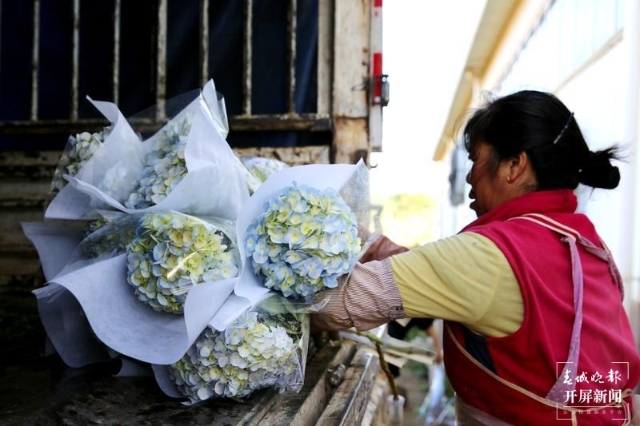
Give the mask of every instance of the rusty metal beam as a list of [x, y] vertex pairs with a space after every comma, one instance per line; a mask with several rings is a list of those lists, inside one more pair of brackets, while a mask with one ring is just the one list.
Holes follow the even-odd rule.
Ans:
[[252, 30], [253, 8], [253, 0], [245, 0], [244, 17], [243, 51], [243, 90], [242, 115], [251, 115], [252, 91]]
[[119, 82], [120, 60], [120, 47], [121, 25], [121, 0], [115, 0], [114, 4], [113, 27], [113, 41], [114, 45], [113, 49], [112, 78], [112, 92], [113, 102], [117, 105], [119, 102]]
[[370, 56], [369, 47], [370, 31], [371, 2], [345, 2], [335, 1], [334, 6], [336, 31], [340, 31], [340, 40], [334, 39], [334, 60], [332, 112], [334, 136], [333, 145], [333, 163], [354, 163], [363, 157], [367, 163], [369, 148], [368, 120], [369, 114], [369, 105], [367, 96]]
[[203, 87], [209, 79], [209, 0], [200, 0], [199, 28], [200, 30], [200, 68], [199, 72], [200, 82], [200, 86]]
[[321, 131], [326, 131], [331, 130], [332, 126], [329, 117], [320, 117], [314, 114], [301, 114], [299, 115], [283, 114], [281, 115], [255, 115], [248, 117], [235, 116], [229, 117], [230, 127], [231, 131], [249, 131], [253, 130], [272, 131], [298, 131], [302, 130]]
[[321, 115], [329, 115], [331, 108], [331, 91], [332, 71], [331, 67], [332, 59], [333, 33], [333, 0], [318, 0], [318, 16], [317, 77], [317, 113]]
[[295, 102], [296, 80], [295, 76], [296, 66], [296, 43], [297, 21], [297, 0], [290, 0], [289, 2], [287, 28], [288, 26], [287, 37], [287, 57], [288, 61], [287, 80], [287, 109], [288, 113], [293, 114], [295, 113]]
[[38, 110], [39, 106], [38, 99], [39, 85], [38, 87], [39, 71], [39, 50], [40, 28], [40, 0], [33, 0], [33, 41], [32, 48], [31, 81], [31, 102], [30, 119], [34, 121], [38, 119]]
[[78, 97], [79, 87], [79, 54], [80, 36], [79, 32], [80, 18], [80, 0], [73, 0], [73, 9], [72, 52], [72, 66], [71, 97], [70, 120], [75, 122], [78, 118], [78, 107], [79, 101]]
[[156, 79], [156, 120], [164, 120], [166, 116], [166, 110], [165, 106], [166, 100], [166, 78], [167, 66], [166, 62], [167, 58], [167, 22], [168, 0], [158, 0], [157, 35], [157, 66], [156, 70], [157, 74]]
[[[289, 114], [269, 115], [237, 116], [229, 117], [230, 131], [330, 131], [332, 127], [329, 117], [310, 114], [293, 115]], [[71, 134], [86, 131], [92, 131], [99, 130], [109, 124], [105, 119], [82, 119], [72, 122], [65, 120], [42, 120], [35, 122], [26, 120], [20, 121], [10, 121], [0, 122], [0, 135], [40, 135], [50, 133], [66, 133]], [[142, 119], [130, 119], [129, 122], [135, 130], [146, 132], [155, 131], [165, 124], [168, 120]]]
[[269, 158], [273, 158], [284, 162], [290, 165], [319, 164], [328, 164], [330, 157], [330, 147], [327, 145], [319, 146], [293, 147], [264, 147], [242, 148], [235, 148], [234, 150], [237, 154], [249, 156], [255, 156]]

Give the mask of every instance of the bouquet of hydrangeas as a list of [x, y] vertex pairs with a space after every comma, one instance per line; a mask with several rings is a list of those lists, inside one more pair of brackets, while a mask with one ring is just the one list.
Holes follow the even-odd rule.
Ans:
[[[93, 158], [93, 164], [88, 171], [75, 177], [67, 176], [72, 187], [87, 198], [94, 209], [115, 210], [131, 214], [155, 211], [177, 211], [198, 216], [216, 216], [234, 220], [245, 201], [250, 197], [245, 179], [247, 172], [224, 138], [227, 132], [223, 98], [216, 92], [212, 80], [201, 89], [195, 98], [153, 135], [144, 141], [103, 148], [99, 159]], [[58, 218], [77, 219], [86, 209], [80, 208], [87, 200], [67, 200], [64, 212], [57, 213]]]
[[236, 231], [242, 263], [242, 270], [233, 292], [255, 304], [270, 291], [277, 291], [286, 297], [305, 304], [313, 300], [316, 293], [339, 285], [339, 279], [350, 272], [361, 255], [364, 235], [359, 235], [370, 215], [368, 192], [368, 170], [362, 161], [355, 165], [345, 164], [322, 165], [317, 164], [287, 167], [271, 175], [252, 196], [238, 216]]
[[150, 151], [145, 155], [144, 167], [124, 205], [132, 209], [142, 209], [159, 203], [174, 189], [187, 173], [185, 157], [185, 149], [188, 135], [191, 127], [192, 114], [188, 114], [171, 121], [149, 142], [153, 145]]
[[142, 216], [138, 223], [133, 239], [126, 245], [127, 282], [135, 288], [135, 293], [138, 299], [148, 304], [156, 310], [181, 314], [183, 309], [188, 291], [195, 285], [205, 282], [216, 281], [236, 277], [239, 270], [239, 259], [236, 245], [230, 236], [231, 232], [225, 230], [221, 224], [216, 225], [198, 218], [177, 213], [150, 213]]
[[188, 397], [192, 403], [215, 397], [243, 398], [262, 388], [273, 388], [282, 392], [299, 392], [303, 384], [309, 329], [308, 316], [294, 312], [290, 308], [282, 309], [286, 302], [277, 296], [272, 296], [264, 301], [258, 308], [245, 312], [224, 330], [217, 330], [209, 325], [181, 359], [168, 367], [168, 377], [181, 395]]
[[109, 134], [111, 130], [111, 126], [107, 126], [102, 131], [91, 133], [86, 131], [69, 137], [65, 148], [62, 154], [52, 180], [52, 193], [54, 194], [62, 190], [67, 183], [63, 175], [75, 176], [89, 160], [102, 146], [105, 139]]
[[127, 282], [134, 287], [137, 298], [159, 311], [183, 314], [183, 306], [188, 292], [194, 285], [237, 277], [239, 270], [240, 260], [233, 234], [233, 222], [217, 218], [200, 218], [175, 212], [126, 215], [122, 213], [108, 216], [89, 222], [86, 229], [96, 228], [80, 242], [63, 270], [63, 274], [124, 254]]
[[52, 192], [53, 198], [47, 207], [44, 218], [79, 220], [89, 219], [95, 216], [95, 211], [107, 205], [97, 203], [88, 196], [79, 191], [76, 185], [66, 184], [79, 180], [102, 190], [110, 197], [118, 197], [130, 190], [130, 176], [128, 171], [135, 168], [141, 160], [140, 145], [140, 138], [132, 129], [116, 105], [110, 102], [94, 101], [88, 97], [88, 100], [112, 123], [101, 131], [94, 133], [84, 132], [70, 137], [55, 173], [52, 183]]
[[340, 276], [350, 271], [358, 259], [361, 249], [357, 220], [353, 212], [336, 191], [330, 188], [322, 190], [294, 183], [274, 195], [269, 201], [268, 208], [249, 225], [244, 238], [246, 256], [250, 257], [254, 272], [262, 278], [266, 287], [277, 290], [287, 297], [311, 296], [324, 289], [336, 287]]
[[261, 182], [265, 182], [271, 175], [285, 168], [289, 167], [288, 164], [276, 159], [270, 158], [247, 155], [244, 155], [240, 157], [243, 164], [249, 171], [254, 176]]
[[[53, 238], [60, 239], [55, 228], [30, 225], [26, 227], [37, 246], [45, 265], [48, 258], [64, 262], [64, 268], [48, 267], [52, 273], [46, 286], [35, 291], [47, 334], [61, 356], [72, 365], [78, 366], [95, 359], [92, 351], [84, 350], [94, 344], [95, 337], [106, 346], [126, 356], [149, 363], [168, 364], [179, 359], [216, 314], [231, 293], [241, 264], [235, 237], [233, 221], [213, 217], [201, 218], [176, 212], [127, 214], [109, 211], [97, 224], [98, 228], [72, 247], [71, 238], [66, 246], [71, 253], [63, 256], [45, 250]], [[86, 232], [86, 221], [84, 227], [77, 227], [74, 239]]]

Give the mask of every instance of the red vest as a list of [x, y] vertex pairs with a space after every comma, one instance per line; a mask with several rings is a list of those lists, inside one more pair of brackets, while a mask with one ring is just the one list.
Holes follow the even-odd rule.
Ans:
[[[538, 213], [578, 232], [580, 236], [606, 253], [592, 224], [585, 215], [573, 213], [578, 203], [571, 190], [533, 192], [509, 201], [482, 216], [463, 230], [483, 235], [492, 240], [506, 257], [520, 285], [524, 304], [524, 324], [515, 332], [502, 338], [482, 337], [495, 369], [494, 376], [466, 353], [462, 325], [448, 322], [444, 335], [444, 353], [448, 376], [458, 396], [466, 403], [504, 421], [519, 425], [568, 424], [573, 415], [581, 424], [623, 424], [630, 416], [625, 403], [630, 404], [628, 394], [640, 381], [640, 360], [626, 313], [621, 302], [622, 295], [615, 280], [616, 266], [587, 251], [581, 243], [575, 244], [582, 272], [581, 320], [577, 364], [567, 362], [576, 317], [573, 268], [569, 245], [563, 235], [537, 223], [522, 219], [523, 214]], [[560, 377], [561, 382], [570, 381], [576, 389], [571, 392], [562, 391], [561, 403], [545, 399]], [[587, 407], [608, 405], [606, 409], [588, 411]], [[564, 404], [581, 408], [565, 409]], [[616, 398], [625, 402], [615, 404]]]

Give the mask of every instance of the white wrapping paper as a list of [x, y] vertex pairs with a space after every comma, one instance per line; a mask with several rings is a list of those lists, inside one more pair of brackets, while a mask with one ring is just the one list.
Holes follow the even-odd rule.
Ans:
[[[226, 128], [226, 116], [218, 101], [212, 80], [203, 89], [199, 97], [186, 107], [174, 120], [180, 120], [188, 113], [193, 115], [185, 150], [185, 158], [187, 173], [171, 192], [163, 200], [149, 207], [135, 209], [124, 207], [128, 192], [108, 190], [107, 186], [96, 183], [96, 179], [84, 178], [90, 174], [85, 172], [74, 177], [67, 175], [65, 177], [74, 189], [89, 196], [94, 207], [115, 209], [126, 213], [162, 211], [172, 210], [195, 215], [210, 215], [232, 219], [236, 218], [240, 210], [249, 197], [249, 193], [245, 180], [246, 171], [225, 140]], [[141, 174], [144, 168], [144, 161], [137, 161], [138, 157], [143, 158], [154, 146], [152, 142], [156, 135], [137, 145], [131, 143], [131, 148], [105, 146], [101, 151], [107, 152], [95, 159], [94, 163], [104, 160], [99, 169], [109, 172], [115, 170], [123, 170], [120, 187], [131, 189], [135, 181]], [[68, 218], [80, 213], [77, 206], [59, 205], [59, 203], [53, 206], [58, 217], [63, 216]], [[137, 160], [126, 164], [120, 164], [115, 159], [131, 155]], [[72, 211], [63, 211], [65, 207]], [[49, 217], [54, 213], [48, 212]]]
[[60, 273], [69, 260], [72, 253], [85, 236], [86, 227], [86, 223], [67, 223], [45, 222], [34, 223], [22, 222], [22, 227], [23, 231], [27, 237], [34, 245], [39, 256], [42, 269], [47, 282]]
[[[128, 194], [130, 183], [133, 178], [132, 174], [142, 163], [142, 148], [140, 140], [115, 104], [101, 101], [94, 101], [88, 97], [86, 98], [111, 122], [112, 128], [102, 145], [96, 152], [78, 172], [75, 178], [83, 180], [87, 184], [104, 190], [108, 185], [111, 196], [120, 197]], [[106, 208], [105, 204], [78, 191], [76, 187], [67, 185], [55, 197], [48, 206], [44, 217], [48, 219], [86, 219], [95, 209]]]
[[[228, 280], [199, 284], [190, 291], [186, 304], [197, 308], [186, 308], [184, 316], [156, 311], [136, 299], [133, 288], [126, 282], [125, 261], [126, 255], [122, 255], [90, 265], [53, 279], [44, 289], [38, 289], [42, 296], [47, 288], [55, 291], [57, 285], [70, 293], [77, 302], [97, 339], [115, 351], [138, 360], [155, 364], [169, 364], [178, 360], [185, 352], [212, 318], [233, 290], [234, 280]], [[72, 318], [60, 327], [48, 326], [49, 318], [43, 318], [47, 332], [56, 349], [61, 355], [68, 350], [67, 346], [74, 338], [72, 330], [80, 327], [80, 318]], [[73, 345], [80, 346], [89, 343], [86, 339]], [[51, 299], [43, 299], [43, 303], [52, 303]]]

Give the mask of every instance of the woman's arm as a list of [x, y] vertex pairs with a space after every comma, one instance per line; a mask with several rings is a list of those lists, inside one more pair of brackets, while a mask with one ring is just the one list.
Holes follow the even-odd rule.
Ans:
[[367, 330], [395, 319], [410, 317], [424, 317], [439, 318], [463, 323], [476, 332], [490, 336], [503, 336], [512, 332], [520, 326], [523, 316], [523, 305], [519, 287], [512, 270], [506, 259], [493, 243], [484, 237], [473, 234], [458, 234], [379, 261], [358, 264], [349, 276], [342, 279], [337, 289], [323, 291], [317, 295], [315, 303], [319, 313], [312, 316], [313, 329], [334, 330], [354, 327], [360, 330]]
[[318, 293], [314, 303], [319, 312], [311, 316], [312, 326], [315, 331], [345, 329], [354, 327], [360, 330], [369, 330], [392, 320], [406, 317], [402, 308], [402, 300], [393, 276], [388, 258], [381, 261], [371, 261], [364, 264], [357, 264], [353, 272], [341, 280], [337, 288]]

